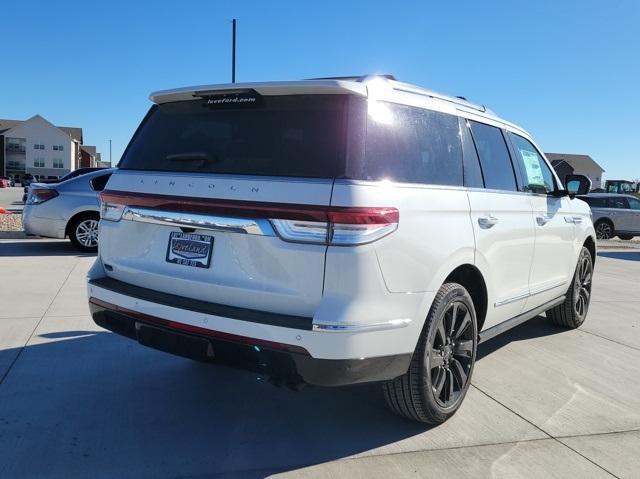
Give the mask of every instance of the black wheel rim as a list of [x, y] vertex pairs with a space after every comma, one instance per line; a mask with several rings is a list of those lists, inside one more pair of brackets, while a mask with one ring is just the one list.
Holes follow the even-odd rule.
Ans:
[[603, 223], [598, 224], [596, 230], [596, 235], [598, 239], [610, 239], [612, 236], [612, 230], [611, 226], [607, 223], [605, 222], [601, 222]]
[[473, 362], [474, 352], [474, 331], [471, 314], [467, 306], [458, 300], [448, 305], [444, 314], [440, 318], [431, 345], [429, 361], [429, 372], [432, 391], [437, 403], [442, 407], [447, 408], [453, 406], [458, 400], [466, 387]]
[[576, 272], [575, 282], [574, 283], [574, 306], [575, 312], [579, 319], [583, 319], [587, 313], [590, 301], [592, 280], [592, 266], [590, 258], [584, 254], [580, 259]]

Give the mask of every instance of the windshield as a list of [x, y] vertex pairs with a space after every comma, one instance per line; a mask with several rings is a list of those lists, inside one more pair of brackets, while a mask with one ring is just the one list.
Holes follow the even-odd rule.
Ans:
[[125, 169], [304, 177], [337, 177], [344, 169], [346, 151], [345, 132], [346, 106], [349, 100], [346, 95], [293, 95], [287, 96], [263, 96], [256, 104], [232, 106], [222, 105], [202, 99], [157, 105], [153, 107], [134, 136], [118, 166]]

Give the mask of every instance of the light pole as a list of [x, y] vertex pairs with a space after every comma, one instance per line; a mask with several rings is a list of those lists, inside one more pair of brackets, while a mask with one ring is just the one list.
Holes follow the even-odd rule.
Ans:
[[112, 141], [113, 140], [109, 139], [109, 162], [111, 168], [112, 166]]
[[237, 22], [235, 18], [232, 21], [232, 83], [236, 83], [236, 26]]

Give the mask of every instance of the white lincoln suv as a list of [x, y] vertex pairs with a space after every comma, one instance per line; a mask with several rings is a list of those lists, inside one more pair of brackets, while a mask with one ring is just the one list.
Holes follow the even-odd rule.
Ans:
[[205, 86], [157, 92], [150, 97], [154, 103], [129, 144], [101, 196], [100, 253], [88, 276], [88, 297], [96, 324], [150, 347], [195, 359], [247, 369], [294, 388], [304, 384], [332, 386], [379, 381], [391, 411], [426, 424], [443, 422], [458, 409], [469, 386], [479, 343], [542, 312], [560, 327], [580, 327], [588, 311], [596, 249], [589, 206], [574, 196], [589, 191], [589, 179], [574, 174], [563, 185], [526, 131], [497, 117], [484, 107], [398, 81], [389, 75]]

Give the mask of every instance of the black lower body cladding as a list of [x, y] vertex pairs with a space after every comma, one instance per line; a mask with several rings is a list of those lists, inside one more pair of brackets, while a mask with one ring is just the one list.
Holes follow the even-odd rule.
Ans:
[[105, 303], [91, 299], [90, 304], [91, 313], [96, 324], [110, 331], [135, 340], [146, 346], [173, 354], [193, 359], [250, 371], [292, 384], [303, 383], [320, 386], [336, 386], [392, 379], [405, 373], [411, 360], [411, 354], [359, 359], [347, 359], [341, 360], [312, 358], [303, 348], [275, 343], [266, 345], [263, 341], [229, 335], [222, 333], [185, 331], [167, 325], [167, 321], [157, 318], [133, 315], [110, 307]]

